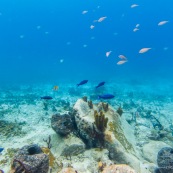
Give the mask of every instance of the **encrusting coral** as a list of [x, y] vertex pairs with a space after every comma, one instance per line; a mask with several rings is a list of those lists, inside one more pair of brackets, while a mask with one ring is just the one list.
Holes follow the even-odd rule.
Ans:
[[94, 114], [95, 122], [94, 122], [97, 128], [100, 132], [104, 132], [107, 127], [108, 119], [109, 118], [105, 118], [105, 116], [103, 112], [101, 111], [99, 115], [98, 113], [95, 109]]

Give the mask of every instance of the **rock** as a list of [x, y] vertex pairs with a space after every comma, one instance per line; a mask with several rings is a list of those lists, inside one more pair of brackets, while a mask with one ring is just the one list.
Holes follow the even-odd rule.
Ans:
[[56, 114], [52, 116], [51, 121], [51, 125], [54, 131], [58, 134], [63, 135], [67, 135], [72, 132], [74, 128], [72, 119], [72, 115], [70, 113], [66, 114], [68, 113], [64, 114]]
[[160, 173], [173, 173], [173, 148], [169, 147], [165, 147], [163, 148], [158, 152], [157, 161], [158, 166]]
[[64, 142], [64, 146], [62, 151], [61, 156], [69, 157], [80, 154], [81, 153], [85, 151], [85, 144], [78, 138], [72, 135], [70, 135], [69, 138], [65, 139]]
[[101, 172], [104, 173], [138, 173], [134, 170], [129, 166], [124, 164], [122, 164], [118, 165], [120, 164], [116, 165], [112, 165], [105, 167], [103, 171]]
[[[105, 112], [99, 107], [102, 107], [102, 103], [97, 104], [93, 104], [93, 108], [91, 110], [88, 105], [88, 104], [81, 99], [79, 99], [74, 106], [74, 108], [76, 111], [75, 119], [76, 121], [76, 125], [79, 132], [79, 135], [88, 147], [92, 148], [93, 147], [97, 147], [106, 148], [109, 152], [109, 157], [117, 163], [128, 164], [138, 171], [140, 170], [140, 162], [138, 158], [134, 155], [138, 155], [135, 149], [134, 148], [135, 142], [131, 142], [136, 140], [130, 128], [127, 128], [128, 124], [126, 120], [119, 116], [120, 115], [109, 106], [108, 110]], [[96, 110], [99, 114], [99, 110], [102, 110], [105, 118], [108, 118], [107, 126], [101, 137], [98, 133], [97, 134], [98, 129], [96, 130], [95, 122], [94, 113]], [[102, 145], [100, 145], [100, 138], [103, 137]]]
[[142, 151], [143, 149], [143, 154], [144, 158], [150, 162], [155, 163], [153, 164], [157, 164], [157, 155], [160, 150], [164, 147], [170, 147], [170, 146], [163, 142], [159, 141], [153, 141], [149, 142], [150, 143], [144, 145]]
[[[11, 168], [12, 166], [12, 171], [10, 172], [20, 173], [24, 171], [24, 172], [31, 173], [48, 173], [49, 167], [49, 159], [48, 155], [47, 155], [43, 153], [38, 145], [26, 145], [19, 150], [14, 157], [14, 158]], [[30, 151], [31, 149], [32, 153], [30, 155]]]

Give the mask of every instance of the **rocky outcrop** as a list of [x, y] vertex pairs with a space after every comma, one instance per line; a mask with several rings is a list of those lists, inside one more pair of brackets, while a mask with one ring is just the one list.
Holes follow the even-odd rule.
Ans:
[[[127, 164], [128, 164], [138, 171], [140, 170], [139, 166], [140, 164], [139, 159], [134, 155], [138, 155], [133, 145], [133, 143], [129, 142], [128, 137], [127, 138], [128, 134], [130, 131], [124, 131], [124, 124], [123, 124], [125, 120], [122, 121], [120, 115], [109, 106], [108, 110], [104, 111], [102, 104], [102, 103], [97, 104], [93, 104], [93, 109], [89, 108], [88, 103], [84, 101], [81, 99], [79, 99], [74, 106], [74, 108], [76, 111], [75, 120], [78, 131], [79, 136], [80, 136], [88, 147], [94, 147], [107, 148], [109, 152], [109, 157], [115, 161], [116, 163]], [[95, 114], [96, 110], [99, 116], [104, 118], [100, 118], [101, 120], [105, 119], [107, 122], [106, 128], [101, 132], [101, 131], [98, 127], [95, 116]], [[105, 124], [105, 121], [101, 121], [99, 122], [104, 122]]]

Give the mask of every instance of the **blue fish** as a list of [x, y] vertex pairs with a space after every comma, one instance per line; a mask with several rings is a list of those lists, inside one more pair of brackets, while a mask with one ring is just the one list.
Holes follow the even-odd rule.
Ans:
[[0, 173], [4, 173], [4, 171], [0, 169]]
[[54, 99], [50, 96], [44, 96], [42, 97], [41, 98], [41, 99], [48, 100]]
[[110, 94], [106, 94], [102, 95], [100, 95], [99, 94], [98, 99], [111, 99], [115, 97], [114, 95]]
[[104, 82], [100, 82], [96, 87], [96, 89], [104, 85], [106, 83]]
[[81, 81], [78, 85], [77, 83], [77, 87], [81, 85], [85, 84], [89, 81], [88, 80], [85, 80]]
[[1, 147], [0, 147], [0, 153], [5, 149]]

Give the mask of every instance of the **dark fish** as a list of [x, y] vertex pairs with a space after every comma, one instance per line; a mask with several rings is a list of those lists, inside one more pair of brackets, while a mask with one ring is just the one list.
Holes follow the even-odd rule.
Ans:
[[79, 86], [85, 84], [89, 81], [88, 80], [84, 80], [82, 81], [78, 84], [76, 85]]
[[5, 149], [1, 147], [0, 147], [0, 153]]
[[106, 94], [102, 95], [99, 95], [98, 98], [101, 99], [111, 99], [115, 97], [114, 95], [110, 94]]
[[0, 169], [0, 173], [4, 173], [4, 171]]
[[48, 100], [54, 99], [50, 96], [44, 96], [42, 97], [41, 98], [41, 99]]
[[99, 83], [96, 87], [96, 89], [104, 85], [105, 83], [106, 82], [103, 82]]

